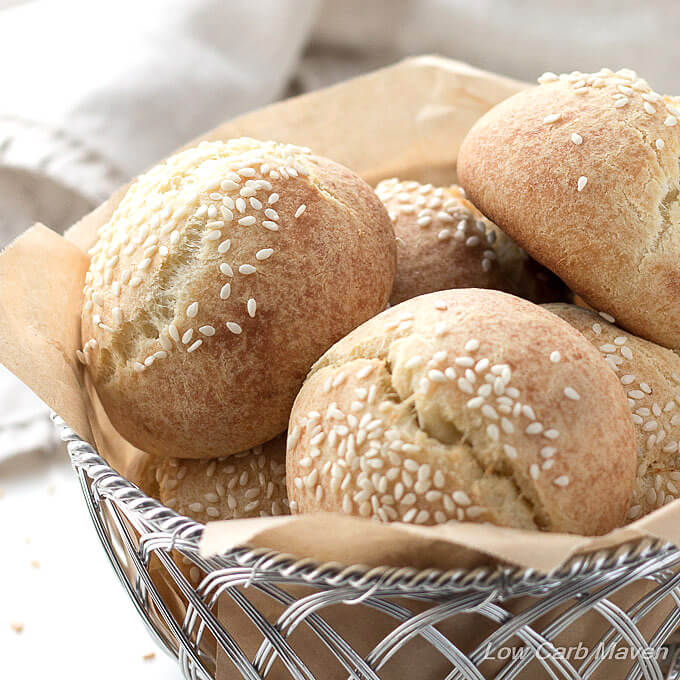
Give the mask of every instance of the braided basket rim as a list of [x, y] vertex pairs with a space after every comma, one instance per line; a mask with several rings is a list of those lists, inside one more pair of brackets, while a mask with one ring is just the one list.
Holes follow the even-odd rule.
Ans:
[[[203, 561], [216, 569], [237, 565], [278, 576], [299, 577], [307, 583], [330, 587], [340, 582], [364, 590], [378, 584], [410, 590], [422, 587], [450, 590], [472, 589], [493, 591], [508, 595], [519, 590], [523, 592], [551, 590], [571, 581], [624, 568], [634, 568], [645, 562], [680, 552], [672, 543], [659, 539], [641, 538], [607, 549], [575, 555], [556, 568], [546, 573], [530, 568], [499, 565], [446, 570], [403, 567], [373, 567], [361, 564], [347, 565], [336, 562], [322, 562], [264, 548], [253, 548], [246, 545], [234, 547], [219, 555]], [[204, 525], [174, 511], [146, 494], [118, 473], [100, 456], [95, 447], [76, 434], [57, 413], [51, 412], [51, 418], [61, 439], [65, 442], [75, 470], [81, 469], [89, 478], [100, 495], [113, 501], [126, 512], [143, 520], [143, 525], [149, 534], [171, 536], [173, 542], [186, 551], [197, 553]]]

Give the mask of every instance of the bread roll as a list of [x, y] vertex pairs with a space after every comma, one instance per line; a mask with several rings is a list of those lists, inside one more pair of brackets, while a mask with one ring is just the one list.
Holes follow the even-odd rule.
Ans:
[[596, 309], [611, 313], [620, 325], [635, 334], [671, 348], [680, 348], [680, 131], [678, 103], [655, 92], [633, 72], [603, 70], [595, 74], [545, 75], [540, 86], [523, 91], [493, 108], [474, 125], [462, 144], [457, 166], [460, 181], [473, 202], [534, 258], [556, 273], [569, 287]]
[[530, 258], [494, 224], [483, 216], [467, 198], [459, 186], [441, 187], [410, 181], [401, 182], [395, 178], [378, 183], [376, 193], [388, 210], [397, 238], [397, 270], [390, 300], [393, 305], [419, 295], [440, 290], [471, 287], [503, 290], [537, 302], [546, 302], [566, 299], [567, 290], [558, 278]]
[[208, 460], [186, 460], [170, 458], [159, 459], [156, 475], [161, 502], [174, 510], [199, 522], [281, 515], [289, 513], [285, 479], [285, 437], [280, 436], [263, 445], [231, 456]]
[[108, 222], [100, 229], [86, 280], [82, 321], [83, 350], [78, 356], [86, 362], [104, 406], [115, 428], [135, 446], [159, 457], [210, 458], [236, 453], [273, 438], [285, 429], [293, 400], [310, 366], [333, 342], [386, 306], [395, 268], [395, 239], [386, 211], [369, 186], [347, 169], [298, 147], [246, 139], [205, 143], [175, 155], [136, 180]]
[[608, 364], [614, 370], [626, 393], [636, 433], [638, 462], [636, 485], [631, 506], [628, 512], [628, 519], [633, 520], [680, 497], [680, 358], [674, 352], [622, 330], [591, 311], [564, 304], [549, 304], [546, 308], [577, 328], [599, 351]]
[[287, 455], [287, 483], [292, 512], [335, 511], [383, 520], [430, 524], [456, 519], [530, 529], [600, 534], [622, 524], [631, 499], [636, 464], [634, 432], [622, 386], [581, 333], [545, 310], [511, 295], [491, 290], [460, 289], [421, 296], [389, 309], [340, 340], [315, 364], [297, 398], [291, 415]]

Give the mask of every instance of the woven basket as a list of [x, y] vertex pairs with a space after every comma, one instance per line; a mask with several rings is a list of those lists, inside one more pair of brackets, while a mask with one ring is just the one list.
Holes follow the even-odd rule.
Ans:
[[[242, 547], [209, 559], [200, 558], [198, 545], [203, 526], [153, 500], [113, 470], [91, 445], [81, 439], [55, 414], [53, 420], [65, 442], [99, 538], [124, 588], [160, 646], [177, 658], [185, 678], [292, 678], [304, 680], [403, 678], [460, 680], [490, 678], [568, 678], [647, 679], [680, 678], [680, 661], [670, 638], [680, 623], [680, 551], [668, 543], [646, 540], [575, 558], [550, 574], [503, 566], [445, 571], [321, 564], [272, 551]], [[187, 560], [201, 572], [198, 586], [185, 576]]]

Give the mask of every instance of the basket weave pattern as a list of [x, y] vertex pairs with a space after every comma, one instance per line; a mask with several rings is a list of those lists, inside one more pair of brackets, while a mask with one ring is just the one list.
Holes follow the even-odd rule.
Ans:
[[[559, 678], [659, 679], [680, 677], [674, 646], [662, 649], [680, 623], [680, 551], [668, 543], [646, 540], [574, 559], [550, 574], [503, 566], [445, 571], [322, 564], [267, 550], [239, 548], [209, 559], [200, 558], [198, 544], [203, 526], [151, 499], [113, 470], [91, 445], [81, 439], [55, 414], [52, 418], [65, 442], [99, 538], [123, 586], [161, 648], [177, 658], [185, 678], [215, 679], [219, 660], [222, 679], [243, 677], [252, 680], [268, 678], [381, 680], [410, 677], [406, 669], [423, 669], [422, 678], [457, 680]], [[588, 629], [590, 646], [573, 656], [565, 654], [562, 642], [579, 634]], [[176, 560], [180, 554], [200, 570], [200, 583], [194, 586]], [[628, 654], [629, 661], [614, 666], [602, 650]], [[465, 648], [458, 641], [460, 631], [467, 631]]]

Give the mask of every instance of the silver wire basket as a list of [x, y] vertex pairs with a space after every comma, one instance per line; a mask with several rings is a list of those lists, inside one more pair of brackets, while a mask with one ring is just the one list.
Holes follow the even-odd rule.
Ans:
[[[267, 678], [380, 680], [387, 678], [466, 680], [528, 678], [588, 678], [664, 680], [680, 678], [680, 650], [671, 639], [680, 622], [680, 551], [667, 542], [644, 540], [615, 549], [577, 557], [550, 574], [500, 565], [447, 571], [323, 564], [273, 551], [243, 547], [209, 559], [200, 557], [198, 543], [204, 526], [163, 506], [114, 471], [91, 445], [79, 438], [58, 415], [51, 416], [65, 442], [99, 538], [123, 586], [159, 645], [178, 660], [183, 676], [192, 679]], [[187, 561], [200, 570], [200, 583], [194, 587], [181, 565]]]

